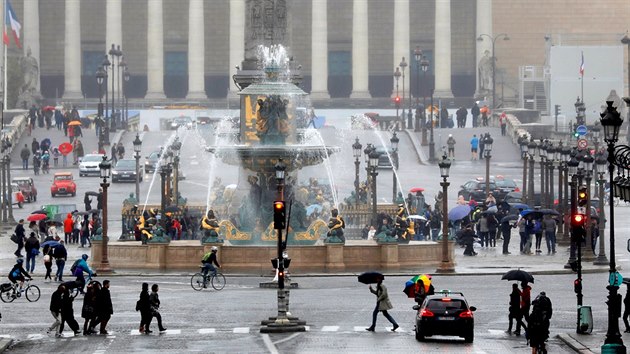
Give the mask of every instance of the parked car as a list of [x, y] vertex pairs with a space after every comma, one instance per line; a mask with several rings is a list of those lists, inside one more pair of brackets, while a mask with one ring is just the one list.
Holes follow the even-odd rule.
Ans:
[[[125, 181], [136, 182], [136, 163], [135, 159], [122, 159], [118, 160], [115, 166], [111, 171], [112, 183], [116, 183], [118, 182]], [[143, 171], [141, 167], [138, 170], [139, 177], [139, 181], [143, 181]]]
[[77, 188], [75, 183], [71, 172], [55, 172], [53, 182], [51, 186], [51, 196], [55, 197], [58, 195], [70, 195], [74, 197], [76, 194]]
[[508, 193], [515, 192], [520, 192], [520, 189], [517, 184], [513, 179], [502, 177], [504, 176], [497, 176], [495, 179], [495, 183], [499, 190], [499, 194], [494, 196], [498, 201], [503, 200]]
[[37, 190], [35, 186], [33, 178], [29, 177], [13, 177], [11, 183], [16, 184], [23, 196], [26, 202], [33, 202], [37, 200]]
[[79, 176], [88, 176], [92, 175], [96, 176], [100, 176], [100, 172], [99, 165], [103, 160], [103, 154], [88, 154], [80, 158], [79, 167]]
[[435, 294], [427, 296], [421, 305], [416, 305], [412, 308], [417, 311], [415, 335], [418, 341], [424, 341], [425, 337], [436, 335], [456, 336], [463, 337], [466, 343], [472, 343], [474, 339], [474, 317], [473, 313], [477, 309], [473, 306], [469, 306], [467, 301], [461, 292], [452, 292], [445, 290]]
[[175, 130], [179, 128], [180, 127], [184, 127], [189, 130], [193, 128], [193, 121], [191, 117], [187, 116], [179, 116], [181, 117], [174, 118], [170, 124], [170, 128], [171, 130]]
[[[24, 203], [25, 199], [18, 185], [14, 183], [11, 183], [12, 200], [11, 198], [12, 205], [17, 205], [20, 209], [23, 208]], [[4, 205], [6, 203], [4, 199], [4, 194], [0, 192], [0, 205]]]
[[[470, 180], [461, 186], [461, 190], [458, 192], [458, 196], [463, 196], [465, 200], [474, 199], [477, 203], [482, 203], [487, 199], [486, 190], [486, 184], [485, 180]], [[494, 180], [490, 180], [489, 185], [489, 191], [493, 193], [497, 201], [502, 200], [498, 197], [501, 193], [500, 190], [497, 186]]]
[[147, 173], [152, 173], [156, 170], [157, 164], [160, 158], [162, 151], [163, 150], [158, 150], [160, 151], [154, 151], [147, 156], [145, 157], [144, 168], [144, 172]]

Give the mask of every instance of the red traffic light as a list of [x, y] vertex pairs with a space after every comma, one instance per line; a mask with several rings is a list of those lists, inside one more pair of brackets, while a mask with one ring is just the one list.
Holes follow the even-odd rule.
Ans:
[[584, 222], [585, 218], [585, 216], [581, 214], [575, 214], [573, 217], [573, 219], [574, 223], [578, 224], [582, 224]]
[[401, 99], [399, 96], [396, 96], [394, 100], [396, 104], [397, 103], [400, 103]]

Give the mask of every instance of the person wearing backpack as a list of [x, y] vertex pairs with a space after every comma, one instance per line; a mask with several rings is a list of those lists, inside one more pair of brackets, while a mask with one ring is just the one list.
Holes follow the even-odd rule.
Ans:
[[26, 268], [29, 272], [33, 273], [35, 266], [35, 261], [36, 257], [39, 253], [40, 243], [34, 232], [31, 232], [29, 238], [25, 241], [26, 261]]
[[84, 272], [88, 273], [91, 276], [97, 276], [90, 268], [87, 263], [88, 255], [84, 253], [81, 258], [76, 260], [72, 266], [71, 269], [72, 274], [77, 277], [75, 282], [79, 285], [78, 287], [81, 294], [84, 294], [85, 281]]
[[536, 254], [541, 254], [541, 248], [540, 250], [542, 240], [543, 228], [542, 221], [539, 219], [534, 219], [533, 232], [535, 234], [535, 238]]

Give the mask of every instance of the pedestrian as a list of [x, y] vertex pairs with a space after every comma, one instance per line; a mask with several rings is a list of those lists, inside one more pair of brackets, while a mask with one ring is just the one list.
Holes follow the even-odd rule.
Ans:
[[384, 276], [378, 277], [376, 289], [373, 289], [370, 284], [369, 288], [370, 292], [377, 296], [377, 300], [376, 305], [372, 315], [372, 325], [365, 330], [374, 332], [376, 324], [378, 312], [382, 312], [383, 314], [394, 327], [390, 331], [396, 331], [399, 326], [393, 317], [389, 315], [387, 311], [393, 308], [388, 295], [387, 288], [382, 283]]
[[97, 297], [100, 290], [100, 284], [97, 282], [92, 282], [87, 285], [86, 291], [84, 297], [82, 309], [81, 313], [81, 317], [84, 318], [83, 333], [84, 336], [96, 333], [92, 329], [95, 322], [97, 310], [96, 309], [97, 301]]
[[136, 304], [136, 311], [139, 311], [141, 315], [141, 320], [139, 330], [140, 333], [149, 334], [153, 332], [149, 330], [149, 326], [151, 319], [151, 309], [150, 296], [148, 291], [149, 287], [148, 283], [143, 283], [141, 292], [138, 300]]
[[437, 241], [439, 234], [439, 233], [441, 226], [441, 219], [442, 219], [441, 215], [438, 210], [434, 210], [431, 214], [431, 216], [429, 220], [429, 225], [431, 236], [430, 240], [435, 241]]
[[125, 150], [124, 145], [122, 143], [118, 143], [118, 145], [116, 149], [117, 155], [118, 155], [118, 159], [122, 159], [124, 158]]
[[549, 215], [545, 215], [543, 220], [543, 224], [545, 235], [546, 244], [548, 252], [548, 254], [556, 254], [556, 220]]
[[24, 224], [24, 220], [22, 219], [21, 218], [15, 228], [14, 232], [16, 236], [16, 238], [17, 250], [13, 253], [18, 257], [23, 257], [21, 251], [24, 246], [25, 233]]
[[484, 157], [485, 141], [486, 136], [485, 134], [481, 134], [479, 138], [478, 149], [479, 147], [479, 156]]
[[476, 256], [477, 254], [474, 250], [473, 246], [475, 237], [475, 233], [473, 230], [472, 224], [470, 223], [466, 225], [466, 226], [462, 231], [462, 244], [466, 247], [463, 254], [466, 256]]
[[151, 288], [152, 292], [149, 296], [151, 311], [151, 316], [148, 321], [146, 325], [146, 329], [150, 334], [149, 328], [153, 317], [157, 318], [159, 332], [162, 333], [166, 332], [167, 329], [163, 326], [162, 321], [161, 315], [159, 309], [161, 304], [159, 299], [158, 292], [159, 289], [158, 284], [153, 284]]
[[630, 315], [630, 283], [626, 283], [627, 287], [627, 291], [623, 301], [624, 305], [623, 320], [625, 326], [625, 330], [624, 333], [630, 333], [630, 323], [628, 322], [628, 318]]
[[54, 147], [52, 152], [53, 160], [53, 165], [54, 167], [58, 167], [59, 157], [61, 154], [58, 148], [56, 147]]
[[479, 146], [479, 137], [478, 139], [475, 133], [473, 136], [473, 137], [470, 142], [471, 148], [471, 160], [478, 160], [478, 151], [477, 153]]
[[102, 204], [103, 198], [103, 189], [101, 188], [99, 188], [99, 191], [97, 197], [97, 210], [99, 210], [99, 214], [103, 207], [103, 202]]
[[[590, 222], [591, 226], [591, 246], [593, 254], [596, 255], [595, 249], [596, 247], [597, 241], [599, 237], [599, 220], [600, 219], [592, 217]], [[554, 236], [555, 238], [555, 234], [554, 232]]]
[[64, 119], [63, 115], [59, 109], [56, 109], [54, 113], [55, 125], [59, 132], [61, 130]]
[[62, 309], [63, 303], [62, 299], [66, 289], [65, 289], [64, 285], [60, 284], [57, 289], [57, 290], [52, 293], [51, 298], [49, 309], [52, 315], [55, 320], [52, 325], [47, 329], [47, 335], [54, 331], [56, 337], [58, 338], [62, 336], [58, 330], [62, 321]]
[[24, 144], [24, 148], [21, 150], [20, 155], [20, 156], [22, 160], [22, 166], [23, 170], [28, 170], [28, 165], [31, 153], [29, 149], [28, 148], [27, 144]]
[[115, 165], [117, 161], [117, 156], [118, 147], [117, 143], [113, 143], [111, 147], [111, 155], [112, 165]]
[[487, 218], [488, 236], [488, 240], [491, 248], [492, 247], [496, 247], [496, 241], [497, 231], [499, 224], [498, 220], [497, 219], [494, 214], [488, 214]]
[[55, 222], [51, 221], [48, 222], [47, 236], [48, 234], [47, 240], [55, 240], [59, 237], [58, 234], [57, 228]]
[[74, 222], [71, 213], [68, 213], [66, 219], [64, 219], [64, 224], [63, 222], [64, 228], [64, 239], [66, 243], [71, 243], [72, 241], [72, 237]]
[[535, 235], [535, 243], [536, 251], [535, 249], [536, 254], [540, 254], [542, 252], [540, 248], [541, 246], [542, 240], [543, 228], [542, 221], [539, 219], [534, 219], [533, 232]]
[[499, 122], [501, 130], [501, 134], [502, 136], [506, 136], [507, 120], [507, 115], [504, 111], [500, 116], [499, 118]]
[[477, 224], [479, 229], [479, 236], [482, 249], [483, 247], [487, 247], [489, 246], [489, 242], [488, 235], [489, 237], [488, 218], [489, 214], [482, 214], [482, 215]]
[[465, 128], [468, 111], [462, 106], [456, 111], [457, 123], [457, 127], [460, 128]]
[[52, 279], [51, 275], [52, 269], [52, 255], [51, 257], [52, 250], [49, 246], [48, 249], [44, 253], [43, 262], [46, 269], [45, 280], [51, 281]]
[[72, 242], [74, 243], [78, 243], [81, 229], [81, 223], [83, 218], [77, 213], [76, 212], [73, 216], [73, 227]]
[[64, 325], [66, 322], [77, 337], [80, 333], [80, 327], [74, 317], [73, 304], [74, 298], [70, 294], [69, 289], [65, 288], [64, 292], [62, 296], [61, 317], [61, 323], [59, 327], [59, 337], [63, 333]]
[[452, 134], [449, 134], [449, 138], [447, 139], [448, 155], [449, 158], [454, 160], [455, 158], [455, 146], [456, 142]]
[[64, 244], [63, 240], [58, 241], [60, 244], [53, 249], [53, 255], [56, 261], [57, 270], [56, 275], [54, 279], [56, 281], [63, 282], [63, 272], [67, 258], [67, 251]]
[[35, 266], [35, 261], [36, 257], [39, 253], [40, 244], [39, 240], [35, 234], [35, 233], [31, 232], [29, 237], [26, 241], [24, 246], [26, 254], [26, 271], [33, 273]]
[[[546, 353], [545, 346], [545, 342], [549, 336], [550, 319], [551, 319], [553, 311], [550, 299], [546, 296], [545, 292], [541, 292], [533, 302], [533, 309], [530, 317], [528, 321], [528, 326], [527, 335], [532, 352], [532, 354], [541, 353]], [[542, 351], [539, 351], [538, 348], [542, 348]]]
[[67, 135], [71, 144], [73, 144], [75, 136], [75, 132], [74, 127], [75, 126], [67, 125]]
[[486, 127], [488, 126], [488, 120], [490, 112], [490, 111], [487, 105], [484, 105], [480, 110], [481, 115], [482, 119], [482, 125]]
[[521, 281], [521, 312], [524, 319], [529, 324], [530, 320], [530, 316], [531, 296], [531, 287], [529, 286], [527, 281]]
[[520, 306], [521, 296], [521, 292], [518, 288], [518, 284], [514, 283], [512, 286], [512, 292], [510, 293], [509, 310], [509, 325], [508, 329], [505, 333], [511, 334], [513, 323], [515, 319], [516, 325], [514, 333], [519, 335], [521, 327], [526, 328], [526, 326], [523, 322], [522, 317]]
[[478, 126], [478, 118], [480, 114], [480, 109], [476, 101], [471, 109], [472, 120], [472, 124], [473, 128]]
[[79, 248], [83, 248], [85, 247], [87, 243], [89, 243], [88, 247], [91, 247], [91, 242], [89, 239], [90, 234], [89, 219], [88, 215], [84, 215], [82, 222], [81, 220], [80, 237], [80, 244]]
[[33, 140], [31, 144], [31, 151], [34, 155], [35, 154], [40, 150], [40, 144], [35, 137]]
[[109, 334], [106, 327], [113, 313], [113, 305], [111, 299], [111, 295], [109, 290], [110, 284], [110, 280], [104, 280], [103, 285], [97, 297], [97, 307], [96, 305], [97, 313], [96, 312], [97, 318], [95, 322], [92, 326], [93, 331], [97, 324], [100, 324], [99, 334], [104, 335]]
[[500, 224], [500, 228], [503, 239], [503, 249], [502, 251], [503, 255], [507, 255], [511, 254], [509, 251], [509, 245], [511, 238], [511, 231], [513, 227], [510, 223], [508, 219]]

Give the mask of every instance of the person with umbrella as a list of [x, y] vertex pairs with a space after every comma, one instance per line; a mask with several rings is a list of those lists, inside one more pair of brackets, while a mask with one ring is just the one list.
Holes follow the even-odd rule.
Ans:
[[377, 296], [377, 300], [376, 305], [372, 315], [372, 325], [365, 330], [374, 332], [376, 324], [378, 312], [382, 312], [383, 314], [393, 326], [392, 331], [396, 331], [399, 326], [395, 320], [387, 311], [393, 308], [388, 295], [387, 288], [382, 283], [384, 276], [382, 276], [377, 278], [377, 284], [376, 289], [373, 289], [370, 284], [369, 288], [370, 292]]
[[462, 242], [465, 246], [466, 247], [463, 254], [466, 256], [475, 256], [478, 254], [473, 250], [473, 245], [475, 237], [475, 233], [473, 229], [472, 224], [468, 223], [466, 226], [462, 231], [462, 236], [461, 234]]
[[528, 321], [528, 330], [527, 332], [530, 346], [532, 349], [532, 354], [539, 353], [538, 348], [541, 348], [543, 353], [546, 353], [545, 346], [545, 342], [549, 336], [550, 319], [553, 313], [551, 300], [546, 296], [545, 292], [541, 292], [533, 302], [533, 310], [529, 320]]
[[508, 329], [505, 333], [512, 334], [513, 319], [516, 323], [516, 325], [514, 333], [520, 333], [520, 327], [527, 328], [522, 319], [522, 315], [520, 306], [521, 298], [521, 292], [518, 287], [517, 283], [512, 284], [512, 292], [510, 293], [509, 310], [509, 316], [508, 314], [509, 321], [509, 325]]

